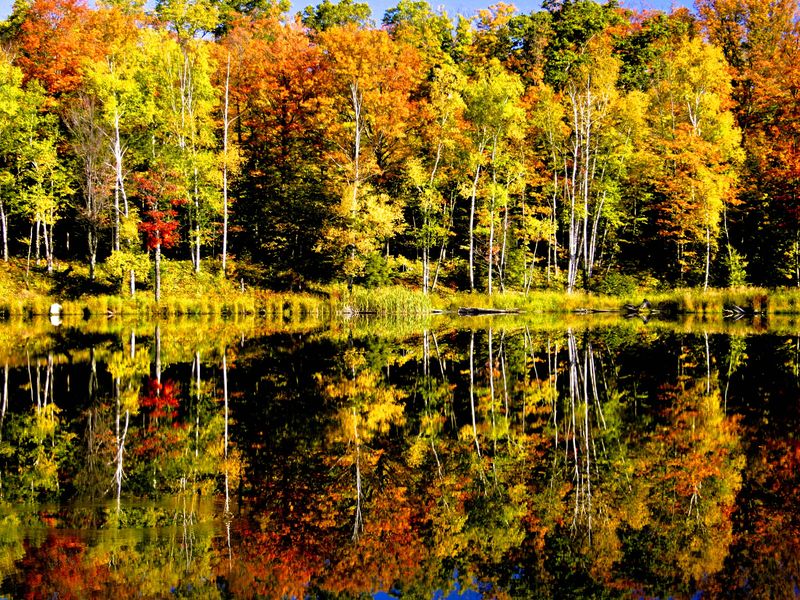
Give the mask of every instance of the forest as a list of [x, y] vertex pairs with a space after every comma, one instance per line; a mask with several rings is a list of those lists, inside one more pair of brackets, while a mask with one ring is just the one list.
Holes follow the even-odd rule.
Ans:
[[584, 0], [546, 0], [542, 10], [524, 14], [502, 2], [467, 16], [436, 12], [425, 0], [402, 0], [378, 21], [366, 3], [324, 0], [293, 15], [286, 0], [159, 0], [151, 9], [138, 0], [104, 0], [91, 7], [80, 0], [16, 0], [12, 14], [0, 26], [0, 230], [3, 259], [47, 272], [82, 266], [92, 280], [101, 273], [132, 293], [147, 280], [159, 298], [161, 261], [184, 261], [194, 274], [209, 273], [269, 289], [302, 289], [311, 283], [335, 281], [375, 286], [398, 283], [427, 292], [442, 288], [485, 292], [542, 289], [618, 292], [634, 286], [800, 286], [800, 9], [794, 0], [698, 0], [694, 10], [640, 11]]

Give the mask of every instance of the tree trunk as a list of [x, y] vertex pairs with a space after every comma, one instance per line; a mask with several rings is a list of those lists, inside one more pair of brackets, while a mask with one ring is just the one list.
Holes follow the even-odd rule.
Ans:
[[7, 263], [9, 259], [8, 246], [7, 217], [4, 206], [4, 203], [0, 200], [0, 225], [2, 228], [3, 250], [3, 260]]
[[51, 274], [53, 270], [53, 250], [52, 225], [49, 233], [48, 228], [45, 221], [43, 224], [43, 236], [45, 245], [46, 261], [47, 270], [48, 274]]
[[161, 296], [161, 248], [159, 243], [155, 249], [155, 298], [156, 302], [160, 302]]
[[495, 164], [499, 131], [494, 134], [491, 156], [492, 178], [492, 189], [490, 197], [490, 206], [489, 213], [490, 227], [488, 257], [488, 293], [491, 297], [493, 291], [494, 249], [494, 219], [495, 201], [496, 179], [497, 181]]
[[707, 291], [709, 282], [710, 268], [711, 243], [710, 228], [707, 224], [706, 229], [706, 249], [705, 268], [704, 287], [704, 291]]
[[469, 274], [470, 290], [474, 292], [474, 222], [476, 203], [476, 199], [477, 187], [481, 168], [479, 163], [476, 169], [472, 187], [470, 211], [469, 232]]
[[228, 231], [228, 163], [229, 141], [229, 94], [230, 72], [230, 53], [228, 53], [227, 60], [224, 105], [223, 151], [224, 155], [223, 168], [223, 230], [222, 253], [222, 276], [226, 277], [227, 253]]
[[96, 227], [90, 225], [88, 236], [88, 241], [90, 264], [90, 272], [89, 270], [90, 280], [94, 281], [96, 272], [96, 260], [98, 243]]

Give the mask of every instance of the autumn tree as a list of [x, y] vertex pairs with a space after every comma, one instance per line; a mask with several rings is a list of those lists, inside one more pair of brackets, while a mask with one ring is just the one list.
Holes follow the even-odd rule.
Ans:
[[659, 233], [672, 247], [681, 278], [690, 273], [700, 273], [704, 287], [709, 286], [712, 258], [718, 246], [723, 214], [727, 205], [735, 200], [738, 165], [741, 161], [740, 134], [730, 110], [730, 85], [724, 74], [725, 66], [720, 51], [696, 38], [684, 40], [665, 55], [661, 80], [651, 89], [651, 124], [654, 151], [659, 158], [661, 166], [655, 184], [658, 191], [653, 208]]
[[162, 145], [162, 156], [170, 156], [176, 170], [182, 173], [186, 198], [186, 215], [190, 254], [195, 272], [201, 272], [201, 247], [215, 237], [213, 225], [220, 210], [219, 168], [213, 150], [216, 146], [213, 113], [216, 103], [215, 91], [211, 82], [212, 65], [209, 44], [197, 36], [213, 27], [217, 17], [216, 8], [209, 2], [186, 3], [176, 0], [158, 4], [159, 15], [174, 35], [162, 30], [149, 39], [153, 45], [148, 51], [148, 61], [153, 70], [149, 84], [156, 110], [153, 116], [158, 138]]
[[[465, 118], [470, 128], [471, 146], [469, 160], [472, 179], [469, 191], [469, 274], [470, 288], [475, 290], [476, 218], [487, 232], [487, 290], [490, 295], [493, 290], [493, 276], [498, 267], [502, 275], [502, 264], [498, 265], [496, 260], [495, 217], [499, 205], [504, 206], [507, 218], [509, 183], [519, 177], [519, 165], [515, 164], [512, 157], [513, 149], [521, 141], [522, 135], [521, 125], [524, 114], [520, 106], [520, 99], [523, 89], [519, 78], [505, 72], [496, 61], [478, 72], [464, 91], [466, 105]], [[484, 197], [483, 214], [476, 214], [479, 208], [477, 204], [479, 193]], [[503, 227], [503, 236], [507, 231], [507, 227]]]
[[83, 199], [79, 212], [86, 226], [89, 257], [89, 278], [94, 280], [100, 233], [108, 221], [108, 209], [110, 202], [113, 174], [108, 146], [105, 141], [109, 134], [103, 127], [100, 115], [100, 109], [94, 98], [82, 93], [69, 103], [65, 120], [71, 135], [71, 144], [82, 168], [79, 183]]
[[231, 126], [229, 143], [237, 145], [241, 156], [241, 176], [232, 184], [238, 207], [232, 217], [232, 238], [249, 259], [257, 263], [276, 285], [291, 284], [302, 276], [322, 277], [329, 265], [327, 257], [314, 250], [320, 238], [323, 221], [330, 212], [330, 200], [325, 187], [327, 167], [324, 157], [324, 129], [327, 119], [329, 73], [324, 64], [321, 48], [313, 44], [297, 25], [284, 25], [272, 18], [238, 21], [221, 42], [224, 57], [216, 60], [224, 66], [230, 53], [229, 101]]
[[26, 81], [35, 80], [51, 95], [55, 97], [77, 90], [81, 86], [87, 64], [102, 59], [102, 48], [96, 41], [92, 24], [95, 15], [82, 0], [37, 0], [29, 4], [21, 3], [17, 5], [22, 14], [17, 17], [21, 22], [13, 44], [19, 48], [20, 56], [15, 60], [25, 74]]
[[144, 233], [148, 250], [153, 250], [155, 255], [155, 274], [154, 291], [156, 302], [160, 301], [161, 295], [161, 265], [162, 249], [172, 248], [180, 238], [179, 234], [176, 208], [186, 202], [185, 193], [180, 186], [181, 180], [178, 173], [164, 172], [156, 169], [137, 175], [136, 181], [137, 193], [141, 200], [144, 211], [142, 221], [139, 225], [140, 230]]
[[332, 73], [330, 120], [327, 138], [332, 147], [327, 157], [338, 172], [331, 191], [341, 199], [325, 232], [324, 246], [335, 251], [342, 263], [344, 274], [350, 279], [364, 273], [367, 258], [396, 233], [401, 223], [401, 208], [385, 190], [398, 173], [407, 154], [406, 129], [412, 109], [412, 93], [417, 83], [417, 53], [411, 48], [393, 41], [386, 32], [360, 29], [350, 26], [330, 29], [320, 36]]
[[740, 252], [749, 252], [754, 274], [760, 282], [770, 280], [800, 282], [797, 191], [798, 181], [796, 89], [797, 85], [798, 33], [797, 25], [798, 9], [796, 3], [783, 1], [769, 3], [756, 0], [736, 2], [724, 0], [701, 0], [697, 5], [702, 26], [711, 41], [721, 49], [733, 75], [732, 97], [736, 100], [735, 112], [743, 137], [743, 146], [747, 155], [746, 168], [747, 177], [743, 178], [742, 195], [743, 205], [732, 221], [732, 228], [745, 244]]

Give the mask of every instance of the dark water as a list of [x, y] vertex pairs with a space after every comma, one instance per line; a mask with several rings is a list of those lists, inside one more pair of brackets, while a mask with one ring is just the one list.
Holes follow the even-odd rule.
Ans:
[[417, 323], [357, 320], [339, 323], [242, 321], [94, 322], [21, 322], [0, 324], [0, 384], [3, 390], [0, 435], [0, 571], [2, 593], [15, 598], [169, 597], [232, 598], [791, 598], [800, 596], [800, 328], [793, 321], [648, 323], [587, 317], [567, 320], [440, 318]]

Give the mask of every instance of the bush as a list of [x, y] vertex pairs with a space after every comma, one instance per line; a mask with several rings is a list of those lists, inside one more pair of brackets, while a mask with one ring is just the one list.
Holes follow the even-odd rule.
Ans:
[[612, 271], [607, 273], [604, 277], [598, 278], [593, 286], [594, 291], [602, 294], [616, 296], [625, 296], [632, 295], [639, 288], [639, 284], [637, 280], [634, 276]]

